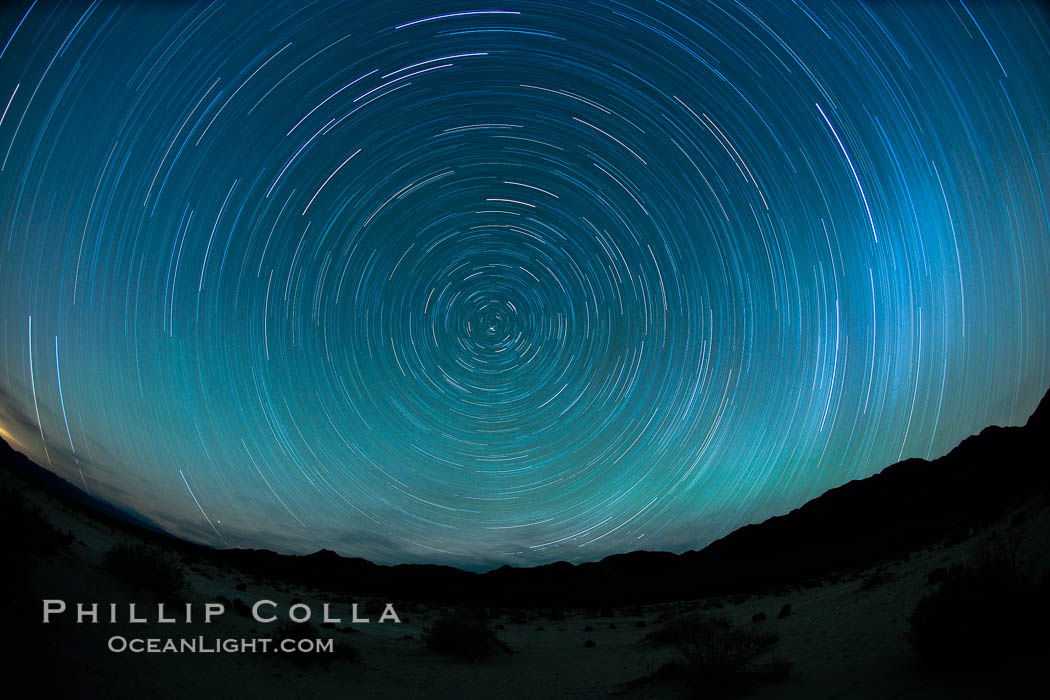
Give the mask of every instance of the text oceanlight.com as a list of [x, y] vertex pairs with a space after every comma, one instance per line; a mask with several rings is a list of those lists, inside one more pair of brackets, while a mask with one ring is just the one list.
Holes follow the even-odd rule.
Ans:
[[304, 653], [332, 653], [334, 649], [334, 639], [288, 639], [276, 640], [268, 638], [237, 639], [233, 638], [209, 638], [202, 636], [191, 638], [174, 639], [170, 638], [128, 638], [118, 635], [109, 638], [107, 645], [109, 651], [117, 653]]

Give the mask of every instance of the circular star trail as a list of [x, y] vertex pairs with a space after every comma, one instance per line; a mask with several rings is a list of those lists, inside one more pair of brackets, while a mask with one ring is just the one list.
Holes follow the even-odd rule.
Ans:
[[910, 456], [936, 457], [985, 424], [1023, 422], [1049, 383], [1047, 299], [1050, 295], [1049, 23], [1045, 5], [1024, 3], [617, 2], [209, 3], [36, 2], [9, 3], [0, 16], [0, 436], [83, 489], [183, 537], [213, 545], [304, 552], [324, 547], [381, 562], [428, 561], [471, 567], [590, 560], [631, 549], [695, 549], [736, 527], [787, 511], [825, 490]]

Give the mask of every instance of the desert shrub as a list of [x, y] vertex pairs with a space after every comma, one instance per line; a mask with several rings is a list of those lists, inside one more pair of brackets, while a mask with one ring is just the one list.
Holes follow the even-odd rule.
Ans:
[[861, 583], [860, 590], [865, 591], [879, 588], [895, 580], [896, 576], [893, 572], [881, 567], [864, 578]]
[[433, 624], [423, 630], [422, 637], [428, 647], [436, 651], [447, 653], [473, 660], [489, 656], [500, 651], [510, 652], [509, 647], [498, 638], [494, 630], [489, 627], [487, 618], [482, 611], [464, 609], [444, 616], [435, 620]]
[[644, 640], [658, 646], [674, 644], [684, 641], [692, 636], [696, 627], [709, 621], [722, 618], [714, 618], [695, 613], [691, 613], [670, 618], [645, 636]]
[[905, 635], [915, 652], [927, 663], [934, 666], [966, 668], [980, 668], [1028, 653], [1035, 653], [1050, 648], [1050, 637], [1046, 632], [1050, 617], [1050, 587], [1045, 576], [1041, 585], [1017, 565], [1016, 545], [994, 538], [974, 553], [970, 562], [950, 566], [937, 589], [920, 598], [908, 620], [909, 628]]
[[762, 660], [779, 642], [779, 634], [774, 630], [758, 626], [740, 627], [723, 618], [694, 613], [669, 619], [645, 638], [655, 645], [674, 645], [679, 657], [662, 669], [665, 674], [692, 679], [708, 686], [723, 686], [743, 678], [760, 678], [772, 680], [787, 677], [791, 669], [790, 662], [774, 658]]
[[182, 567], [162, 553], [143, 544], [122, 543], [113, 546], [104, 554], [103, 567], [139, 587], [161, 594], [174, 594], [187, 586], [187, 581]]

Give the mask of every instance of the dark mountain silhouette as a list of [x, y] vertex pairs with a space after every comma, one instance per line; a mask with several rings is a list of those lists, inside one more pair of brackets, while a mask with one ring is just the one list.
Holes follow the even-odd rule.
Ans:
[[[592, 606], [665, 601], [741, 593], [805, 582], [839, 571], [866, 566], [940, 540], [958, 540], [1000, 517], [1010, 508], [1050, 488], [1046, 451], [1050, 417], [1050, 391], [1023, 427], [988, 427], [937, 460], [910, 459], [892, 465], [875, 475], [834, 488], [788, 514], [737, 530], [701, 550], [681, 554], [641, 551], [614, 555], [597, 562], [574, 565], [564, 562], [529, 568], [504, 567], [481, 574], [438, 565], [384, 566], [324, 550], [305, 556], [282, 555], [266, 550], [214, 550], [157, 533], [151, 524], [139, 522], [105, 503], [101, 507], [124, 523], [151, 528], [138, 533], [176, 551], [193, 554], [250, 573], [329, 588], [355, 596], [379, 595], [390, 600], [421, 600], [513, 606]], [[0, 459], [12, 470], [46, 483], [54, 491], [54, 476], [3, 444]], [[99, 501], [82, 493], [71, 497], [81, 504], [99, 509]], [[80, 490], [61, 479], [60, 493], [68, 498]]]
[[113, 524], [129, 525], [168, 537], [173, 537], [161, 527], [148, 519], [134, 514], [114, 506], [108, 502], [94, 496], [60, 476], [36, 464], [21, 453], [16, 451], [5, 441], [0, 438], [0, 465], [9, 471], [43, 488], [76, 508]]

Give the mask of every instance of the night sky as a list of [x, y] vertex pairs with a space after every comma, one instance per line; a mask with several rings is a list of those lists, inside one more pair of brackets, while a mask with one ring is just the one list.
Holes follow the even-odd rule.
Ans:
[[0, 437], [85, 490], [196, 542], [299, 553], [324, 548], [381, 562], [440, 562], [469, 568], [590, 560], [633, 549], [689, 550], [906, 457], [936, 457], [985, 425], [1023, 423], [1050, 383], [1050, 153], [1050, 14], [1044, 4], [953, 2], [486, 2], [58, 4], [9, 2], [0, 22]]

